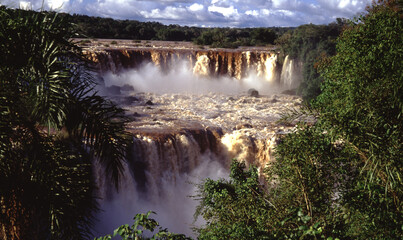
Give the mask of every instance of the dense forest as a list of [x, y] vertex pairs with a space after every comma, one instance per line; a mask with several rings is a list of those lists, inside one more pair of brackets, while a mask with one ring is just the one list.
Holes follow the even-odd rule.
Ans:
[[[307, 100], [307, 105], [284, 114], [282, 122], [287, 124], [301, 116], [312, 116], [317, 120], [312, 124], [299, 122], [296, 131], [282, 137], [276, 148], [276, 159], [265, 170], [265, 184], [261, 182], [256, 167], [247, 168], [242, 161], [232, 160], [230, 180], [204, 180], [195, 199], [200, 202], [195, 215], [206, 220], [206, 224], [195, 231], [200, 239], [400, 239], [403, 234], [402, 186], [403, 158], [403, 71], [403, 12], [401, 3], [396, 0], [380, 0], [367, 9], [365, 14], [353, 20], [340, 20], [326, 26], [304, 25], [280, 35], [275, 30], [251, 29], [250, 36], [256, 30], [255, 45], [262, 35], [261, 44], [276, 33], [275, 40], [285, 54], [304, 62], [304, 81], [299, 90]], [[41, 12], [14, 11], [0, 6], [0, 157], [0, 239], [89, 239], [94, 221], [94, 213], [99, 210], [93, 193], [94, 185], [90, 170], [96, 156], [106, 168], [106, 174], [118, 189], [126, 147], [130, 142], [130, 136], [124, 129], [126, 118], [122, 109], [93, 91], [95, 83], [90, 68], [78, 47], [69, 40], [77, 34], [80, 24], [71, 24], [70, 15]], [[123, 225], [112, 234], [123, 239], [145, 239], [154, 233], [143, 234], [147, 229], [155, 232], [154, 239], [188, 239], [185, 235], [168, 232], [152, 219], [149, 214], [136, 214], [133, 225]], [[209, 41], [216, 29], [205, 29], [192, 37], [194, 41]], [[144, 23], [144, 26], [159, 26], [159, 23]], [[113, 239], [111, 234], [99, 239]]]
[[215, 47], [223, 47], [232, 48], [242, 46], [274, 44], [276, 38], [292, 28], [282, 28], [278, 27], [266, 28], [210, 28], [192, 27], [176, 25], [166, 25], [156, 22], [141, 22], [133, 20], [116, 20], [109, 18], [104, 18], [73, 14], [63, 14], [67, 21], [73, 23], [76, 28], [76, 32], [79, 37], [115, 39], [150, 40], [175, 41], [191, 41], [201, 45], [211, 45]]

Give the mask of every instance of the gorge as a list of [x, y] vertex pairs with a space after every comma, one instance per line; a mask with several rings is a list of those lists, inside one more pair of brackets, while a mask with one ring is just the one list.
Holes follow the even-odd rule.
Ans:
[[196, 185], [207, 177], [215, 179], [228, 177], [229, 164], [233, 158], [255, 165], [261, 170], [273, 159], [273, 149], [279, 136], [293, 130], [294, 125], [281, 125], [276, 122], [287, 109], [298, 108], [302, 100], [294, 95], [281, 94], [282, 91], [295, 88], [299, 83], [301, 64], [294, 62], [286, 57], [282, 62], [274, 48], [214, 49], [204, 49], [188, 44], [151, 42], [143, 46], [134, 46], [133, 42], [119, 40], [117, 44], [111, 47], [99, 41], [93, 46], [85, 48], [84, 52], [95, 65], [104, 87], [98, 90], [107, 95], [126, 110], [131, 120], [126, 129], [133, 134], [133, 144], [128, 151], [122, 188], [118, 193], [106, 182], [99, 169], [95, 169], [99, 191], [101, 208], [105, 211], [98, 216], [101, 221], [98, 227], [99, 234], [106, 234], [121, 224], [130, 222], [136, 213], [152, 210], [157, 212], [156, 219], [172, 231], [184, 233], [191, 236], [191, 226], [200, 226], [200, 222], [193, 223], [193, 213], [198, 202], [188, 197], [196, 194]]

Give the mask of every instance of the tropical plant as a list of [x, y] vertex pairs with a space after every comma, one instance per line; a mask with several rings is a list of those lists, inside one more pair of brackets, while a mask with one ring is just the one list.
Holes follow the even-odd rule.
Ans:
[[274, 209], [274, 207], [265, 195], [262, 187], [259, 181], [259, 176], [256, 168], [252, 167], [247, 171], [245, 171], [245, 164], [234, 160], [231, 165], [230, 181], [222, 179], [215, 181], [207, 178], [199, 187], [199, 194], [195, 197], [200, 203], [195, 214], [195, 218], [201, 216], [207, 221], [206, 226], [197, 229], [199, 239], [265, 239], [270, 235], [268, 223]]
[[[140, 239], [144, 239], [157, 240], [157, 239], [164, 240], [190, 240], [191, 238], [184, 236], [186, 235], [172, 233], [167, 231], [167, 229], [162, 229], [157, 221], [149, 217], [152, 213], [155, 214], [155, 212], [150, 211], [146, 214], [137, 214], [134, 218], [134, 223], [131, 227], [127, 224], [121, 226], [114, 230], [113, 235], [109, 234], [105, 236], [94, 239], [97, 240], [110, 240], [119, 236], [120, 236], [122, 240]], [[157, 228], [158, 226], [158, 231], [150, 237], [146, 237], [146, 231], [153, 233]]]
[[122, 169], [127, 138], [124, 128], [125, 119], [124, 112], [109, 101], [96, 95], [93, 90], [95, 83], [80, 49], [69, 40], [72, 36], [71, 26], [58, 15], [41, 12], [16, 11], [0, 7], [0, 104], [0, 237], [4, 239], [80, 239], [89, 237], [94, 218], [93, 213], [97, 209], [92, 178], [91, 165], [98, 160], [105, 166], [107, 174], [117, 186]]
[[[331, 228], [327, 229], [324, 212], [329, 213], [330, 205], [329, 201], [324, 200], [332, 195], [327, 182], [323, 184], [317, 182], [325, 170], [320, 170], [312, 164], [303, 167], [302, 162], [291, 164], [293, 157], [279, 162], [270, 170], [277, 175], [269, 173], [272, 186], [266, 186], [262, 185], [257, 169], [251, 165], [247, 170], [245, 163], [233, 160], [231, 167], [230, 180], [216, 180], [206, 179], [204, 183], [199, 186], [199, 195], [195, 196], [200, 203], [196, 211], [195, 218], [202, 216], [206, 221], [206, 225], [196, 229], [199, 239], [298, 239], [325, 238], [333, 234]], [[295, 174], [295, 171], [304, 174], [308, 172], [316, 176], [301, 181], [300, 174]], [[298, 154], [308, 156], [313, 156], [317, 149], [312, 151]], [[318, 191], [314, 192], [306, 186], [315, 185]], [[283, 164], [290, 164], [289, 166]]]
[[357, 19], [355, 24], [344, 31], [337, 44], [337, 54], [324, 62], [321, 68], [325, 81], [322, 93], [315, 104], [321, 113], [320, 125], [333, 135], [343, 141], [345, 146], [354, 149], [356, 156], [349, 159], [350, 168], [360, 170], [356, 174], [350, 176], [349, 183], [343, 195], [344, 206], [350, 228], [350, 233], [353, 238], [357, 238], [355, 231], [360, 230], [361, 238], [394, 238], [402, 234], [402, 189], [403, 129], [402, 123], [403, 109], [403, 73], [401, 67], [403, 60], [402, 44], [403, 40], [403, 31], [402, 5], [396, 1], [381, 1], [368, 9], [369, 13]]

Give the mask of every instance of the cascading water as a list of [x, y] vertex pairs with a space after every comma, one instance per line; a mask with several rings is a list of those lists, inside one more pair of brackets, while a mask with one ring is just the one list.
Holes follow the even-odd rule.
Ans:
[[299, 85], [300, 82], [302, 78], [301, 73], [301, 65], [303, 64], [293, 61], [295, 60], [290, 59], [288, 55], [287, 55], [284, 60], [284, 61], [281, 72], [281, 84], [287, 88], [294, 88]]
[[[298, 107], [302, 101], [299, 97], [274, 93], [294, 84], [291, 76], [280, 73], [281, 67], [277, 62], [277, 55], [270, 51], [223, 51], [155, 49], [104, 50], [88, 52], [90, 58], [96, 62], [103, 75], [106, 86], [128, 84], [134, 87], [135, 92], [124, 92], [110, 97], [125, 108], [132, 120], [126, 127], [133, 135], [134, 143], [127, 152], [127, 162], [121, 190], [117, 193], [99, 173], [96, 179], [99, 187], [100, 204], [104, 212], [99, 215], [98, 235], [108, 233], [121, 224], [130, 223], [135, 214], [152, 210], [157, 212], [156, 219], [171, 231], [192, 235], [193, 215], [197, 202], [187, 197], [195, 194], [196, 186], [187, 182], [198, 183], [207, 177], [216, 179], [228, 177], [228, 168], [232, 158], [256, 165], [261, 171], [272, 159], [273, 148], [279, 136], [293, 129], [292, 126], [283, 126], [275, 123], [286, 109]], [[246, 92], [251, 88], [258, 89], [260, 96], [251, 95]], [[289, 62], [287, 57], [282, 69], [292, 71]], [[196, 222], [197, 227], [203, 222]]]
[[198, 130], [179, 133], [151, 134], [147, 135], [143, 133], [134, 135], [134, 143], [128, 152], [127, 161], [120, 191], [116, 192], [113, 187], [104, 183], [100, 175], [97, 180], [100, 187], [101, 207], [105, 211], [98, 216], [101, 220], [97, 230], [99, 234], [106, 234], [121, 224], [130, 223], [135, 213], [145, 212], [152, 210], [159, 214], [155, 217], [165, 227], [173, 231], [192, 235], [190, 228], [193, 224], [193, 214], [197, 203], [188, 196], [195, 194], [197, 186], [190, 184], [189, 182], [198, 183], [207, 177], [215, 179], [227, 177], [228, 171], [218, 154], [212, 152], [208, 145], [215, 144], [215, 139], [210, 131], [199, 132]]
[[133, 69], [141, 67], [145, 63], [151, 63], [164, 71], [168, 71], [176, 66], [179, 61], [185, 61], [192, 70], [195, 75], [203, 76], [216, 77], [226, 76], [240, 80], [246, 78], [252, 74], [272, 83], [277, 82], [281, 82], [279, 71], [282, 70], [277, 68], [277, 54], [272, 51], [264, 51], [260, 50], [250, 51], [228, 50], [227, 51], [211, 50], [207, 51], [203, 50], [180, 50], [176, 51], [163, 49], [133, 49], [129, 50], [113, 49], [94, 50], [85, 52], [92, 61], [96, 62], [100, 71], [118, 73], [123, 70]]

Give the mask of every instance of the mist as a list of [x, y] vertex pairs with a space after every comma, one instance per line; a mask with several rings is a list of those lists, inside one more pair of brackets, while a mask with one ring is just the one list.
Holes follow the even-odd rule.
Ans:
[[195, 74], [187, 61], [180, 61], [169, 69], [167, 72], [162, 71], [159, 67], [152, 63], [147, 63], [137, 69], [121, 71], [117, 74], [110, 72], [106, 73], [103, 77], [107, 88], [113, 85], [120, 86], [127, 84], [133, 86], [136, 92], [149, 92], [161, 94], [168, 93], [184, 93], [203, 94], [212, 92], [216, 93], [231, 94], [239, 94], [247, 92], [251, 88], [258, 90], [261, 94], [271, 94], [280, 92], [281, 88], [278, 83], [269, 82], [255, 72], [251, 70], [246, 77], [239, 80], [235, 78], [225, 76], [213, 77], [199, 75], [196, 71]]
[[[138, 213], [146, 213], [150, 210], [156, 212], [156, 215], [150, 215], [150, 217], [158, 221], [162, 228], [167, 228], [169, 232], [181, 233], [193, 237], [192, 227], [200, 227], [205, 222], [201, 219], [195, 222], [193, 217], [198, 202], [190, 196], [197, 195], [197, 185], [207, 178], [215, 180], [223, 178], [228, 178], [229, 171], [211, 156], [205, 155], [201, 157], [202, 163], [189, 173], [182, 173], [172, 178], [167, 171], [167, 176], [152, 176], [148, 173], [148, 177], [161, 177], [162, 185], [158, 186], [157, 192], [152, 190], [144, 192], [137, 190], [137, 184], [132, 176], [128, 166], [125, 166], [125, 173], [122, 183], [121, 189], [117, 192], [113, 189], [112, 194], [108, 191], [100, 193], [102, 197], [99, 202], [102, 210], [97, 217], [100, 220], [96, 226], [95, 236], [101, 236], [113, 233], [113, 230], [121, 225], [126, 224], [132, 225], [134, 216]], [[97, 180], [104, 181], [104, 176], [98, 176]], [[105, 182], [97, 182], [102, 186]], [[153, 188], [148, 185], [147, 187]]]

